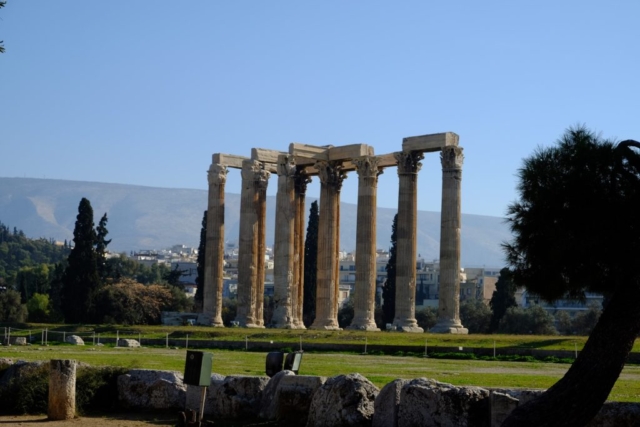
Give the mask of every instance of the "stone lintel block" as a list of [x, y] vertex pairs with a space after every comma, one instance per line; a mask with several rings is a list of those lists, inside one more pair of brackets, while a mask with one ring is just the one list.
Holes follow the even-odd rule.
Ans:
[[446, 132], [444, 133], [432, 134], [410, 137], [403, 138], [402, 151], [406, 153], [411, 152], [428, 152], [441, 151], [444, 147], [451, 146], [458, 146], [459, 136], [452, 132]]
[[388, 167], [396, 167], [398, 163], [397, 159], [395, 157], [395, 153], [391, 153], [382, 155], [375, 156], [379, 158], [378, 167], [380, 169]]
[[268, 163], [277, 164], [278, 160], [278, 156], [282, 154], [288, 154], [280, 151], [258, 148], [252, 148], [251, 155], [251, 159], [259, 161], [263, 163]]
[[247, 160], [249, 158], [241, 156], [218, 153], [214, 153], [212, 157], [212, 164], [220, 164], [231, 168], [242, 169], [242, 164], [243, 160]]
[[333, 146], [317, 146], [299, 143], [291, 143], [289, 147], [289, 153], [295, 156], [297, 165], [312, 165], [319, 160], [329, 160], [328, 153], [329, 149]]
[[328, 153], [329, 157], [328, 161], [339, 161], [350, 160], [364, 156], [373, 156], [374, 152], [373, 147], [366, 144], [352, 144], [348, 145], [330, 148]]

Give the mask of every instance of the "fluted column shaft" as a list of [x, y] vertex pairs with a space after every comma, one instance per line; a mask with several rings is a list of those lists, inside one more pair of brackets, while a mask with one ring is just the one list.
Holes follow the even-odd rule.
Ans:
[[278, 188], [276, 200], [276, 218], [274, 252], [274, 311], [272, 321], [273, 326], [277, 328], [294, 328], [294, 304], [297, 297], [297, 291], [294, 287], [295, 274], [294, 257], [296, 212], [295, 181], [296, 168], [293, 156], [285, 155], [280, 155], [277, 163], [278, 177]]
[[222, 299], [224, 268], [224, 248], [225, 188], [227, 169], [224, 165], [212, 163], [208, 172], [208, 184], [209, 182], [206, 237], [205, 248], [205, 264], [203, 294], [203, 313], [211, 316], [211, 326], [223, 327], [222, 312]]
[[345, 176], [340, 164], [320, 160], [315, 166], [318, 170], [321, 183], [320, 200], [320, 208], [318, 230], [317, 289], [316, 304], [316, 317], [310, 329], [340, 330], [337, 319], [339, 288], [338, 278], [339, 270], [338, 254], [339, 250], [339, 195], [343, 180]]
[[257, 294], [259, 286], [258, 277], [262, 275], [262, 283], [264, 283], [264, 269], [260, 270], [260, 266], [264, 267], [264, 251], [259, 256], [260, 236], [260, 224], [265, 220], [260, 221], [259, 216], [262, 212], [260, 208], [261, 192], [260, 186], [264, 186], [266, 191], [266, 183], [270, 174], [263, 170], [259, 162], [251, 160], [243, 160], [242, 175], [241, 204], [239, 241], [237, 303], [237, 320], [241, 326], [252, 327], [260, 327], [259, 314], [257, 310], [258, 300]]
[[460, 273], [461, 189], [462, 168], [464, 157], [462, 148], [455, 146], [444, 147], [441, 153], [442, 171], [443, 175], [442, 188], [441, 229], [440, 252], [440, 276], [438, 322], [430, 332], [443, 333], [468, 334], [468, 330], [462, 326], [459, 316]]
[[418, 326], [415, 317], [416, 270], [417, 241], [416, 237], [417, 223], [417, 175], [421, 165], [420, 161], [423, 157], [422, 153], [412, 152], [407, 153], [401, 152], [395, 154], [398, 165], [399, 189], [397, 231], [396, 293], [394, 325], [397, 329], [409, 332], [423, 332], [423, 329]]
[[307, 184], [312, 180], [301, 170], [296, 176], [295, 181], [295, 203], [296, 209], [294, 241], [294, 290], [295, 297], [293, 303], [294, 324], [296, 329], [306, 329], [303, 320], [304, 282], [305, 221], [306, 205], [305, 201]]
[[266, 191], [270, 172], [266, 171], [262, 171], [260, 178], [256, 182], [257, 204], [256, 209], [258, 221], [258, 241], [256, 257], [257, 274], [256, 279], [256, 286], [254, 290], [254, 297], [256, 302], [254, 318], [257, 327], [264, 327], [264, 295], [265, 273], [266, 237]]
[[372, 331], [379, 331], [375, 322], [376, 258], [376, 222], [377, 200], [377, 188], [378, 176], [382, 171], [378, 168], [379, 158], [368, 156], [353, 160], [359, 177], [358, 191], [355, 270], [356, 269], [354, 310], [354, 318], [349, 328]]

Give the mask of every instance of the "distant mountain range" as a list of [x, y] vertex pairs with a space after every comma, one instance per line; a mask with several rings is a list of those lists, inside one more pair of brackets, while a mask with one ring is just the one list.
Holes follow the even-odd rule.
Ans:
[[[11, 228], [16, 227], [32, 238], [43, 237], [71, 241], [79, 203], [82, 197], [89, 199], [93, 208], [96, 224], [106, 211], [108, 218], [108, 237], [112, 239], [109, 250], [124, 252], [145, 249], [165, 249], [177, 244], [198, 247], [203, 212], [207, 209], [207, 192], [202, 190], [157, 188], [129, 185], [47, 179], [17, 178], [0, 178], [0, 221]], [[504, 218], [462, 214], [462, 266], [475, 266], [504, 267], [504, 257], [500, 244], [510, 239], [511, 235]], [[418, 211], [418, 254], [427, 261], [439, 259], [440, 212]], [[340, 248], [349, 252], [355, 249], [356, 218], [357, 204], [341, 203]], [[240, 195], [226, 193], [225, 237], [228, 242], [237, 242], [239, 229]], [[378, 207], [377, 240], [378, 247], [388, 249], [390, 244], [391, 226], [396, 209]], [[267, 245], [273, 245], [275, 221], [275, 196], [269, 196], [267, 203]], [[315, 200], [307, 197], [308, 204]]]

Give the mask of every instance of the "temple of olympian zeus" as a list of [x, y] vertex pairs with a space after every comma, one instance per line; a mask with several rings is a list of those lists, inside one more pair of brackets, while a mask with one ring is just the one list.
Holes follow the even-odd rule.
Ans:
[[225, 206], [224, 202], [226, 177], [229, 168], [241, 169], [242, 182], [240, 218], [236, 322], [245, 328], [265, 328], [263, 312], [266, 211], [266, 190], [270, 174], [277, 173], [277, 186], [274, 255], [274, 311], [271, 326], [276, 328], [305, 329], [303, 320], [305, 197], [307, 185], [315, 175], [320, 179], [317, 274], [316, 317], [310, 329], [339, 330], [338, 320], [340, 196], [342, 182], [348, 172], [356, 170], [358, 177], [354, 317], [349, 329], [377, 331], [374, 316], [376, 277], [376, 217], [378, 177], [386, 167], [396, 167], [399, 179], [395, 315], [392, 326], [398, 331], [423, 332], [415, 318], [417, 223], [417, 176], [425, 153], [440, 152], [443, 173], [442, 192], [440, 258], [440, 276], [438, 322], [431, 332], [459, 334], [469, 333], [459, 320], [461, 187], [463, 155], [457, 134], [449, 132], [403, 138], [402, 151], [383, 155], [374, 155], [373, 147], [363, 144], [339, 146], [315, 146], [291, 143], [287, 152], [253, 148], [250, 157], [215, 153], [207, 176], [209, 182], [203, 312], [211, 317], [212, 326], [222, 327], [222, 306]]

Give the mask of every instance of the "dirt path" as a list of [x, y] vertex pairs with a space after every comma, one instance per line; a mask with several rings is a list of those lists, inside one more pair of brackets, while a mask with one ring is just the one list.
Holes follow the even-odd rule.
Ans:
[[162, 412], [154, 414], [155, 413], [142, 413], [110, 414], [106, 416], [84, 416], [65, 421], [48, 421], [46, 415], [0, 416], [0, 426], [7, 426], [42, 427], [46, 426], [57, 427], [105, 426], [112, 427], [130, 427], [153, 426], [175, 426], [177, 420], [176, 415]]

